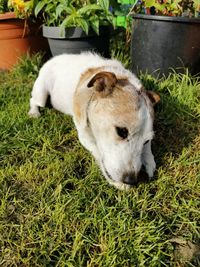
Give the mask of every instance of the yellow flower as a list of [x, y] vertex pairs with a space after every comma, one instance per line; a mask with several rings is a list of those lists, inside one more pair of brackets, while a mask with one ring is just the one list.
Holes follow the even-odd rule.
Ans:
[[24, 0], [9, 0], [8, 3], [9, 7], [13, 8], [14, 12], [20, 17], [23, 18], [21, 17], [26, 17], [30, 15], [32, 11], [33, 7], [33, 0], [27, 1], [28, 0], [22, 1]]
[[18, 9], [23, 10], [25, 8], [25, 4], [24, 1], [20, 0], [13, 0], [12, 3], [14, 7], [15, 5]]

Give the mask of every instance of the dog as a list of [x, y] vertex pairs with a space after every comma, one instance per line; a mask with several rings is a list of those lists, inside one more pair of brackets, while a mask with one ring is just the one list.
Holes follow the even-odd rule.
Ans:
[[65, 54], [54, 57], [45, 63], [41, 69], [33, 87], [30, 105], [29, 115], [33, 117], [40, 117], [40, 107], [45, 107], [48, 96], [50, 96], [52, 106], [57, 110], [72, 116], [78, 133], [79, 140], [84, 147], [89, 150], [97, 161], [103, 174], [110, 184], [121, 190], [128, 189], [136, 183], [138, 174], [143, 164], [150, 179], [153, 176], [156, 166], [151, 149], [151, 141], [154, 135], [153, 129], [154, 111], [153, 107], [160, 99], [159, 95], [151, 91], [145, 91], [141, 82], [133, 73], [123, 67], [122, 63], [114, 59], [106, 59], [97, 54], [86, 52], [78, 55], [72, 54]]

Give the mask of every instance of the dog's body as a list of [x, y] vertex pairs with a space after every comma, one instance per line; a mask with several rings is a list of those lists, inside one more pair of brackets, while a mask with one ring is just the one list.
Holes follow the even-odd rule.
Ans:
[[[126, 188], [133, 184], [142, 164], [144, 164], [149, 177], [152, 177], [155, 169], [155, 164], [151, 149], [151, 140], [153, 137], [153, 109], [152, 104], [138, 79], [129, 71], [125, 69], [119, 61], [105, 59], [95, 54], [89, 53], [85, 53], [78, 55], [62, 55], [55, 57], [47, 62], [41, 69], [38, 77], [34, 85], [30, 102], [30, 108], [29, 115], [36, 117], [40, 116], [39, 107], [44, 107], [48, 96], [50, 95], [52, 107], [64, 113], [72, 115], [77, 129], [80, 142], [91, 152], [98, 162], [105, 176], [110, 183], [121, 189]], [[156, 95], [151, 93], [151, 98], [155, 103], [160, 98]]]

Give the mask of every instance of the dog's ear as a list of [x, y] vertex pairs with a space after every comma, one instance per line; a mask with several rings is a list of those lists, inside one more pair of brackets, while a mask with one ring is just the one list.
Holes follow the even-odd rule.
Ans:
[[152, 91], [148, 91], [147, 89], [146, 93], [153, 105], [153, 106], [160, 101], [160, 96], [154, 92]]
[[113, 89], [115, 85], [117, 82], [117, 78], [115, 74], [111, 72], [107, 72], [103, 71], [98, 73], [90, 80], [88, 84], [87, 83], [88, 88], [93, 87], [94, 87], [96, 91], [102, 94], [102, 96], [107, 96], [113, 92]]

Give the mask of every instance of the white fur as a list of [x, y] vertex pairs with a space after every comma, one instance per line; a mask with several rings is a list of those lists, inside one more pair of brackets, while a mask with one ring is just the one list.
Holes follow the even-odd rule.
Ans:
[[[125, 70], [120, 62], [116, 60], [105, 59], [96, 54], [88, 53], [84, 53], [80, 55], [66, 54], [60, 55], [53, 58], [43, 65], [41, 69], [38, 77], [34, 85], [32, 93], [31, 104], [31, 108], [36, 108], [36, 106], [43, 107], [45, 106], [47, 96], [50, 94], [53, 107], [58, 110], [66, 114], [69, 114], [73, 116], [73, 95], [78, 83], [82, 73], [84, 73], [88, 68], [92, 68], [97, 67], [106, 66], [107, 71], [116, 71], [121, 75], [127, 75], [133, 83], [139, 90], [142, 86], [140, 82], [132, 73], [127, 70]], [[29, 110], [29, 114], [35, 116], [40, 114], [33, 109]]]
[[[88, 127], [85, 121], [78, 121], [75, 115], [73, 104], [75, 94], [82, 74], [90, 68], [102, 68], [102, 70], [115, 73], [117, 77], [126, 76], [131, 85], [124, 89], [130, 91], [137, 95], [137, 91], [140, 92], [142, 85], [138, 79], [129, 71], [125, 69], [119, 61], [105, 59], [96, 54], [88, 53], [84, 53], [80, 55], [71, 55], [69, 54], [57, 56], [48, 61], [41, 69], [38, 77], [35, 82], [32, 92], [32, 96], [30, 100], [30, 106], [29, 115], [35, 117], [40, 116], [39, 107], [45, 107], [47, 96], [51, 95], [51, 102], [54, 108], [66, 114], [70, 114], [73, 118], [76, 126], [81, 143], [91, 152], [98, 162], [102, 171], [109, 182], [118, 188], [123, 189], [129, 188], [129, 185], [125, 184], [122, 179], [124, 173], [128, 173], [133, 172], [137, 174], [143, 163], [150, 178], [152, 177], [155, 169], [155, 162], [151, 150], [151, 141], [144, 145], [144, 141], [153, 139], [153, 120], [150, 114], [150, 102], [141, 98], [141, 106], [137, 114], [137, 123], [126, 122], [126, 116], [128, 116], [129, 110], [125, 110], [123, 114], [116, 118], [106, 108], [107, 105], [105, 101], [105, 109], [97, 112], [98, 104], [98, 100], [93, 101], [88, 109], [88, 113], [91, 125]], [[129, 128], [130, 134], [129, 141], [122, 141], [117, 139], [115, 129], [117, 125]], [[88, 90], [86, 85], [88, 81], [77, 90], [84, 93]], [[99, 102], [108, 100], [100, 99]], [[113, 103], [113, 109], [115, 108]]]

